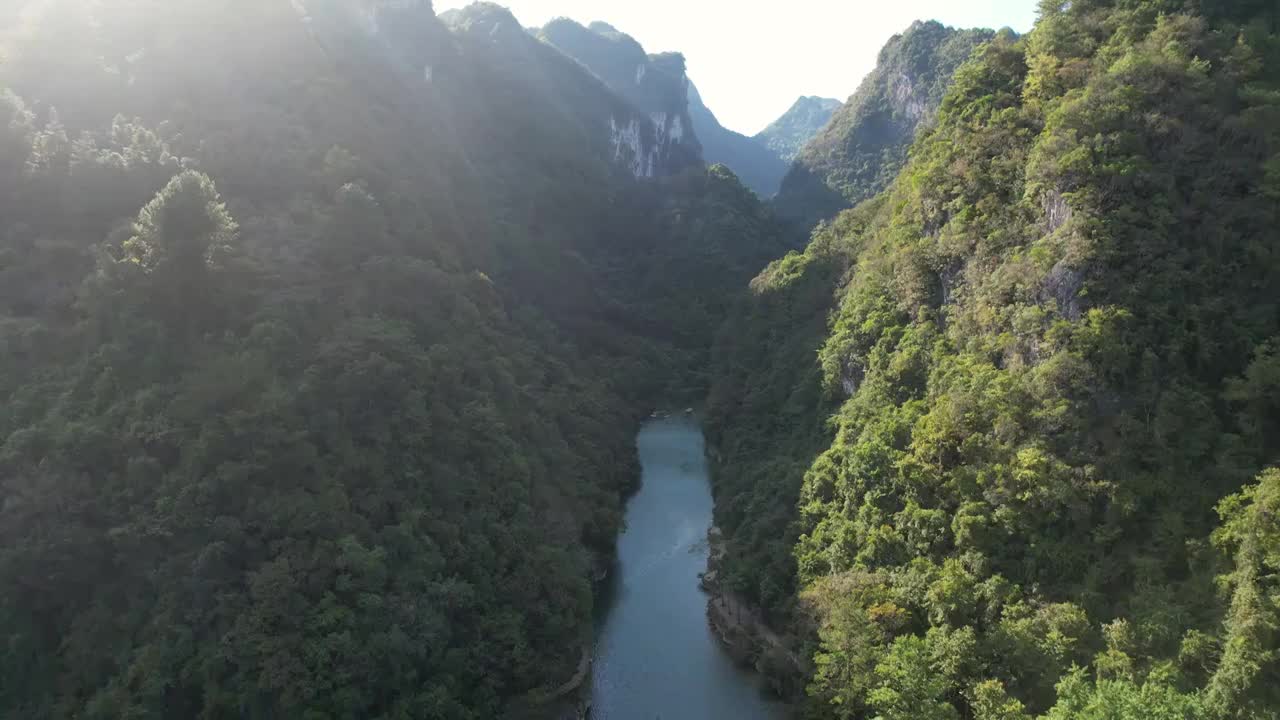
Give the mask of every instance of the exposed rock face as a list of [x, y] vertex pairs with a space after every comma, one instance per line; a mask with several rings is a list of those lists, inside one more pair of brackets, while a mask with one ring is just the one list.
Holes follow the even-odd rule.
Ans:
[[636, 178], [651, 178], [662, 174], [663, 159], [670, 151], [671, 140], [667, 135], [666, 118], [646, 120], [643, 116], [636, 114], [629, 115], [624, 113], [620, 121], [618, 115], [610, 118], [611, 140], [614, 161], [631, 171]]
[[903, 34], [894, 36], [880, 52], [876, 69], [866, 77], [855, 94], [834, 113], [829, 123], [802, 149], [783, 181], [774, 207], [779, 215], [806, 230], [821, 222], [883, 190], [897, 174], [920, 127], [931, 120], [955, 72], [977, 46], [995, 35], [990, 30], [956, 30], [932, 21], [914, 23]]
[[764, 198], [774, 195], [788, 165], [764, 143], [724, 128], [704, 103], [686, 74], [684, 56], [672, 53], [649, 55], [635, 39], [605, 23], [597, 22], [585, 27], [569, 19], [556, 19], [541, 29], [537, 36], [579, 62], [640, 111], [648, 115], [654, 127], [651, 139], [645, 127], [634, 127], [628, 118], [615, 118], [613, 125], [617, 158], [641, 177], [669, 174], [696, 162], [727, 165], [748, 187]]
[[802, 96], [793, 104], [789, 110], [753, 138], [766, 145], [788, 163], [792, 162], [804, 147], [829, 121], [842, 104], [839, 100], [810, 96]]
[[668, 175], [702, 163], [702, 147], [689, 114], [688, 87], [684, 57], [676, 53], [649, 55], [637, 41], [607, 24], [597, 22], [587, 27], [562, 17], [549, 23], [537, 33], [538, 38], [576, 61], [628, 103], [630, 107], [614, 113], [608, 122], [614, 158], [640, 178]]
[[1068, 320], [1077, 321], [1083, 316], [1081, 292], [1084, 286], [1085, 273], [1080, 269], [1071, 267], [1064, 258], [1055, 264], [1044, 281], [1041, 296], [1053, 300], [1060, 314]]
[[552, 21], [537, 32], [538, 37], [580, 63], [617, 93], [641, 111], [683, 114], [687, 111], [685, 63], [683, 56], [676, 53], [648, 54], [636, 40], [605, 23], [597, 22], [587, 27], [568, 19], [561, 18]]
[[689, 117], [684, 58], [677, 54], [647, 55], [635, 41], [605, 25], [595, 24], [590, 30], [570, 21], [553, 21], [546, 31], [563, 43], [563, 47], [528, 32], [508, 10], [493, 3], [480, 2], [436, 16], [431, 0], [290, 0], [295, 10], [319, 45], [333, 52], [355, 44], [365, 44], [389, 63], [389, 69], [406, 85], [426, 86], [465, 82], [466, 70], [456, 66], [460, 43], [486, 48], [480, 55], [511, 80], [512, 107], [520, 105], [520, 96], [533, 91], [558, 109], [566, 138], [585, 131], [594, 152], [639, 178], [660, 177], [702, 164], [701, 149]]

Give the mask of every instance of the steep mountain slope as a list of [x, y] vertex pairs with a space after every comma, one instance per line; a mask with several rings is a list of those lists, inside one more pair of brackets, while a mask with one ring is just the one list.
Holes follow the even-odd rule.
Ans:
[[704, 155], [708, 163], [720, 163], [732, 169], [746, 185], [763, 198], [771, 198], [777, 191], [781, 180], [787, 169], [787, 164], [777, 153], [755, 138], [751, 138], [723, 127], [710, 109], [706, 107], [695, 86], [691, 83], [689, 87], [690, 111], [694, 128], [702, 142]]
[[892, 38], [880, 52], [876, 68], [864, 79], [856, 93], [834, 114], [830, 122], [801, 150], [782, 182], [774, 207], [780, 217], [806, 230], [884, 189], [898, 173], [918, 128], [928, 123], [938, 106], [956, 68], [967, 59], [977, 45], [993, 37], [990, 30], [956, 30], [932, 21], [913, 23], [905, 32]]
[[726, 287], [744, 283], [778, 247], [763, 207], [726, 171], [705, 172], [657, 122], [564, 56], [524, 32], [506, 10], [483, 4], [453, 15], [447, 29], [426, 0], [234, 0], [225, 3], [57, 0], [30, 4], [21, 23], [5, 26], [0, 101], [0, 632], [0, 716], [29, 718], [492, 718], [541, 703], [575, 673], [591, 631], [592, 579], [617, 536], [623, 494], [634, 482], [635, 421], [705, 350]]
[[1280, 224], [1280, 10], [1272, 3], [1078, 0], [1044, 3], [1036, 30], [1023, 39], [1002, 32], [960, 69], [932, 127], [917, 140], [901, 173], [884, 194], [840, 216], [808, 249], [771, 265], [720, 337], [710, 411], [719, 458], [716, 489], [726, 554], [717, 570], [724, 586], [768, 607], [774, 620], [808, 635], [810, 715], [836, 718], [1273, 718], [1277, 709], [1280, 537], [1276, 514], [1280, 358]]
[[776, 154], [755, 140], [723, 128], [703, 102], [685, 73], [683, 58], [676, 54], [648, 55], [636, 40], [605, 23], [597, 22], [585, 27], [569, 19], [561, 18], [549, 23], [538, 32], [540, 38], [581, 63], [611, 88], [643, 111], [653, 114], [660, 127], [664, 121], [674, 124], [675, 132], [685, 131], [696, 141], [706, 163], [726, 165], [749, 187], [763, 198], [772, 197], [787, 166]]
[[805, 145], [827, 125], [833, 115], [844, 103], [838, 100], [811, 96], [801, 96], [785, 113], [754, 137], [758, 142], [762, 142], [780, 156], [785, 162], [790, 163], [795, 159]]
[[[657, 171], [650, 170], [645, 176], [666, 174], [700, 164], [702, 150], [689, 113], [684, 57], [676, 53], [648, 55], [635, 40], [604, 23], [593, 23], [589, 29], [569, 19], [560, 18], [552, 21], [539, 31], [538, 37], [591, 71], [611, 89], [649, 117], [661, 151]], [[619, 137], [628, 137], [637, 133], [634, 126], [624, 125], [614, 128]]]

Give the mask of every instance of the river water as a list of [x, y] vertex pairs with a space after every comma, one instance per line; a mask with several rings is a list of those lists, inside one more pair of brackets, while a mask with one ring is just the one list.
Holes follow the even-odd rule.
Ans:
[[636, 439], [643, 473], [640, 490], [626, 506], [626, 529], [619, 537], [618, 556], [597, 634], [592, 678], [592, 720], [780, 720], [786, 717], [785, 706], [768, 698], [752, 673], [739, 669], [723, 650], [706, 622], [706, 595], [699, 587], [698, 574], [705, 570], [708, 554], [707, 533], [712, 520], [712, 503], [702, 430], [692, 416], [679, 415], [646, 423]]

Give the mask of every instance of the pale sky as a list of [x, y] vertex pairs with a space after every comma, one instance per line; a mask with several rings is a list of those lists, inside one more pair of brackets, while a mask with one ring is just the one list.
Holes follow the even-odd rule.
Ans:
[[[648, 52], [679, 51], [686, 56], [689, 73], [707, 104], [725, 126], [751, 136], [781, 114], [801, 95], [816, 95], [846, 100], [875, 63], [877, 52], [891, 36], [905, 29], [912, 21], [934, 19], [956, 27], [1009, 27], [1019, 32], [1029, 31], [1035, 19], [1036, 0], [501, 0], [524, 26], [541, 26], [554, 17], [565, 16], [586, 24], [599, 19], [636, 38]], [[434, 0], [437, 12], [467, 5], [470, 0]]]

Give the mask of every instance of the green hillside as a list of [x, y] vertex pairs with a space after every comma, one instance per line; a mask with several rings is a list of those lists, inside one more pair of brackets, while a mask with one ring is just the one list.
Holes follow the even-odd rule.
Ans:
[[648, 117], [494, 6], [474, 6], [440, 23], [428, 2], [97, 3], [62, 0], [32, 5], [6, 36], [0, 100], [0, 550], [0, 716], [30, 718], [495, 718], [514, 705], [536, 704], [573, 676], [591, 636], [594, 580], [611, 557], [625, 495], [637, 478], [632, 440], [638, 420], [668, 393], [696, 390], [720, 304], [780, 250], [766, 223], [751, 237], [737, 233], [765, 210], [731, 175], [658, 153], [662, 182], [637, 183], [631, 153], [650, 153]]
[[727, 536], [726, 586], [768, 607], [775, 624], [807, 635], [809, 714], [824, 718], [1270, 718], [1280, 706], [1276, 639], [1280, 546], [1276, 517], [1277, 401], [1280, 174], [1280, 17], [1271, 3], [1073, 1], [1042, 3], [1042, 17], [1029, 37], [1000, 33], [960, 69], [937, 114], [888, 190], [819, 231], [808, 249], [771, 265], [721, 334], [712, 399], [713, 434], [718, 446], [718, 519]]
[[875, 69], [863, 79], [856, 92], [799, 152], [784, 179], [773, 206], [779, 216], [806, 232], [818, 223], [884, 190], [900, 172], [918, 128], [929, 125], [957, 67], [968, 58], [976, 46], [992, 38], [991, 30], [957, 30], [933, 21], [915, 22], [900, 35], [895, 35], [880, 51]]
[[839, 100], [810, 96], [801, 96], [784, 114], [755, 136], [757, 140], [763, 142], [787, 162], [792, 162], [810, 140], [824, 128], [834, 114], [843, 104]]

